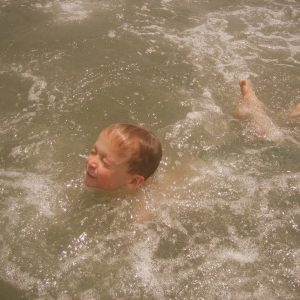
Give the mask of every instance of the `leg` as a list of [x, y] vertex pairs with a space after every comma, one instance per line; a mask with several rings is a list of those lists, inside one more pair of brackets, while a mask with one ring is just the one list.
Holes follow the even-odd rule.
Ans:
[[242, 99], [238, 105], [237, 106], [235, 112], [236, 117], [241, 118], [251, 119], [255, 113], [259, 112], [263, 112], [264, 106], [260, 100], [256, 97], [255, 93], [252, 89], [249, 84], [246, 80], [240, 80], [240, 85], [242, 97]]
[[257, 136], [264, 138], [268, 140], [279, 140], [282, 138], [282, 134], [280, 131], [267, 114], [266, 109], [261, 101], [256, 97], [255, 93], [252, 89], [249, 84], [246, 80], [240, 80], [240, 86], [241, 90], [242, 98], [237, 106], [235, 111], [235, 115], [239, 118], [248, 120]]
[[289, 114], [290, 117], [296, 117], [300, 116], [300, 102], [298, 102], [293, 109]]

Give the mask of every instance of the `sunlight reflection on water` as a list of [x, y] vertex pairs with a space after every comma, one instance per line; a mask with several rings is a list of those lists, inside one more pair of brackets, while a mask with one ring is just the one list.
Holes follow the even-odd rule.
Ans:
[[[0, 294], [16, 299], [195, 299], [297, 299], [299, 295], [299, 230], [300, 222], [299, 199], [300, 192], [299, 123], [286, 120], [286, 113], [299, 98], [299, 27], [300, 5], [295, 1], [252, 2], [246, 5], [241, 1], [181, 1], [170, 0], [138, 1], [28, 1], [22, 4], [7, 0], [0, 3], [1, 28], [0, 113], [0, 227]], [[83, 184], [84, 158], [101, 128], [112, 122], [141, 123], [159, 136], [164, 146], [164, 157], [157, 174], [137, 194], [88, 190]], [[259, 97], [270, 109], [270, 114], [279, 131], [287, 138], [280, 143], [260, 139], [242, 122], [234, 118], [232, 113], [239, 98], [239, 78], [250, 79]], [[138, 221], [136, 208], [145, 204], [151, 216], [146, 221]]]

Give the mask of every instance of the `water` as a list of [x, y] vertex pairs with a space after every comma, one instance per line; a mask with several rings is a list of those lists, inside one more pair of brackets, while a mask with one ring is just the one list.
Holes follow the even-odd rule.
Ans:
[[[190, 0], [118, 1], [49, 1], [22, 1], [2, 0], [0, 4], [0, 136], [0, 294], [2, 299], [299, 299], [300, 295], [300, 196], [300, 124], [287, 119], [286, 115], [294, 103], [300, 100], [300, 3], [292, 0], [276, 1], [194, 1]], [[84, 158], [102, 127], [115, 122], [141, 123], [157, 134], [163, 142], [164, 158], [156, 175], [138, 194], [89, 190], [83, 184]], [[269, 115], [287, 138], [281, 143], [259, 139], [244, 122], [235, 119], [232, 114], [240, 96], [238, 82], [241, 78], [250, 79], [259, 97], [270, 110]], [[144, 202], [152, 216], [145, 221], [138, 219]]]

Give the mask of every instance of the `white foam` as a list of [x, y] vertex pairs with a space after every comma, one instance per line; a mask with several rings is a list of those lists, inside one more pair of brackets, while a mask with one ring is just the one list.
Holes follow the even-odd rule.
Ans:
[[[214, 228], [205, 218], [205, 210], [218, 220], [220, 212], [215, 209], [227, 207], [230, 216], [255, 220], [256, 224], [251, 228], [255, 230], [257, 224], [263, 233], [272, 232], [277, 226], [284, 229], [283, 221], [289, 223], [291, 230], [299, 231], [299, 226], [289, 217], [298, 211], [293, 209], [289, 212], [270, 209], [268, 201], [271, 193], [278, 190], [283, 193], [300, 193], [300, 185], [299, 174], [281, 174], [262, 178], [260, 170], [241, 162], [245, 157], [253, 154], [252, 159], [264, 163], [256, 157], [260, 154], [249, 151], [237, 154], [225, 153], [236, 157], [222, 158], [223, 152], [210, 159], [206, 157], [206, 161], [201, 161], [193, 156], [189, 156], [191, 163], [187, 166], [188, 172], [180, 175], [172, 186], [166, 185], [166, 189], [175, 191], [171, 196], [156, 192], [155, 186], [150, 186], [153, 191], [149, 196], [160, 200], [158, 204], [158, 218], [151, 224], [153, 232], [146, 227], [135, 228], [137, 234], [130, 241], [132, 226], [120, 211], [111, 209], [109, 217], [100, 214], [91, 224], [97, 224], [108, 218], [109, 233], [103, 226], [91, 230], [90, 213], [80, 218], [83, 212], [77, 211], [75, 217], [79, 222], [65, 237], [71, 239], [70, 243], [59, 253], [65, 242], [57, 239], [42, 263], [37, 276], [27, 273], [19, 267], [19, 257], [12, 256], [13, 247], [5, 249], [5, 242], [1, 250], [2, 277], [15, 285], [25, 289], [38, 289], [42, 299], [50, 298], [51, 293], [57, 294], [59, 300], [72, 298], [57, 289], [70, 289], [70, 295], [82, 299], [96, 299], [98, 292], [112, 287], [102, 283], [111, 283], [115, 289], [126, 285], [130, 292], [142, 293], [151, 290], [155, 299], [169, 298], [175, 295], [178, 299], [225, 298], [242, 299], [243, 296], [250, 298], [275, 298], [266, 285], [272, 281], [270, 285], [275, 286], [274, 277], [263, 278], [253, 272], [248, 276], [244, 264], [257, 264], [263, 251], [276, 248], [263, 249], [262, 238], [259, 234], [254, 237], [259, 247], [254, 242], [240, 239], [239, 233], [233, 230], [226, 236], [215, 237]], [[256, 7], [244, 11], [238, 9], [234, 12], [226, 10], [208, 15], [202, 27], [181, 32], [167, 27], [163, 24], [143, 27], [131, 26], [136, 33], [147, 37], [168, 36], [174, 44], [191, 50], [190, 61], [202, 70], [224, 76], [229, 81], [242, 74], [246, 77], [251, 74], [251, 66], [248, 62], [257, 58], [254, 47], [255, 27], [251, 28], [246, 19], [248, 41], [237, 41], [233, 35], [227, 33], [227, 22], [221, 19], [241, 12], [243, 18], [253, 18]], [[186, 117], [167, 128], [166, 142], [176, 146], [183, 153], [193, 146], [188, 139], [198, 133], [208, 132], [217, 137], [216, 146], [223, 142], [221, 131], [223, 124], [220, 120], [225, 117], [222, 110], [215, 100], [211, 89], [205, 88], [203, 94], [196, 97], [186, 91], [186, 106], [192, 108]], [[11, 194], [8, 202], [10, 206], [6, 211], [10, 222], [18, 223], [23, 217], [13, 205], [23, 208], [33, 205], [42, 216], [51, 217], [54, 213], [52, 209], [52, 195], [57, 195], [57, 185], [43, 175], [17, 171], [0, 170], [0, 182], [3, 187], [14, 192], [21, 191], [17, 195]], [[165, 259], [154, 257], [161, 239], [175, 230], [186, 236], [187, 244], [177, 258]], [[72, 9], [71, 1], [65, 1], [63, 5], [55, 0], [58, 20], [73, 22], [85, 20], [91, 12], [86, 8], [84, 1], [75, 1]], [[26, 72], [19, 70], [23, 77], [32, 83], [28, 98], [31, 102], [39, 102], [47, 88], [47, 82], [30, 71]], [[25, 146], [17, 146], [11, 150], [10, 158], [16, 159], [36, 149]], [[36, 113], [26, 113], [15, 117], [7, 126], [21, 123], [34, 117]], [[290, 279], [296, 276], [299, 272], [298, 264], [294, 266], [287, 264]], [[51, 286], [46, 278], [50, 274], [57, 280], [59, 287]], [[97, 288], [82, 287], [78, 282], [86, 279]], [[280, 259], [280, 266], [275, 264], [277, 275], [287, 267]], [[192, 240], [198, 235], [200, 237], [205, 236], [209, 239], [198, 244]], [[293, 54], [298, 54], [297, 41], [289, 40], [290, 44], [294, 44]], [[119, 238], [120, 252], [115, 249], [112, 242]], [[205, 147], [213, 147], [215, 140], [208, 138]], [[211, 58], [212, 67], [207, 70], [205, 66], [207, 58]], [[60, 225], [65, 225], [69, 219], [55, 220]], [[81, 4], [87, 14], [76, 13]], [[40, 241], [50, 248], [47, 233], [45, 239]], [[253, 282], [253, 292], [246, 293], [242, 288], [248, 289]], [[23, 258], [30, 262], [30, 257], [25, 249]], [[204, 231], [194, 232], [198, 228], [203, 229], [203, 222], [208, 224]], [[189, 222], [189, 216], [200, 218], [193, 223]], [[271, 20], [266, 20], [259, 29], [264, 29]], [[98, 239], [97, 246], [89, 248], [90, 243]], [[115, 38], [116, 32], [108, 32], [108, 37]], [[40, 254], [39, 249], [32, 248], [33, 254]], [[231, 248], [226, 243], [229, 239], [234, 244]], [[232, 272], [223, 265], [233, 265]], [[48, 5], [47, 9], [55, 10], [53, 5]], [[104, 269], [109, 270], [108, 274], [100, 273]], [[113, 275], [117, 275], [121, 280], [117, 282]], [[270, 247], [277, 246], [271, 239]], [[47, 269], [47, 264], [53, 262], [53, 266]], [[86, 228], [79, 232], [78, 225]], [[88, 212], [96, 211], [94, 205]], [[264, 267], [267, 260], [258, 265]], [[237, 290], [236, 298], [231, 292]], [[179, 163], [174, 162], [180, 168], [184, 167]], [[100, 203], [98, 207], [103, 207], [107, 204]], [[98, 236], [97, 230], [105, 233]], [[165, 0], [170, 4], [177, 1]], [[264, 224], [265, 220], [270, 220], [269, 224]], [[97, 281], [99, 273], [103, 277]], [[278, 35], [274, 34], [269, 42]], [[285, 50], [284, 44], [279, 50]], [[231, 5], [230, 10], [237, 9]], [[29, 224], [35, 220], [28, 219]], [[236, 263], [241, 265], [234, 269]], [[258, 281], [261, 286], [256, 289]], [[127, 225], [121, 228], [120, 223]], [[285, 23], [277, 22], [279, 26]], [[39, 278], [45, 278], [42, 283]]]
[[5, 281], [10, 282], [13, 286], [17, 286], [19, 289], [24, 290], [29, 290], [29, 289], [37, 286], [41, 286], [43, 285], [41, 281], [32, 275], [27, 272], [23, 270], [13, 262], [11, 262], [8, 258], [3, 255], [3, 251], [1, 251], [1, 255], [0, 259], [2, 268], [2, 272], [1, 276]]
[[61, 18], [68, 21], [81, 21], [87, 18], [89, 13], [89, 11], [85, 8], [84, 3], [84, 1], [77, 1], [71, 0], [73, 1], [60, 1], [59, 3], [61, 10], [61, 14], [62, 14]]
[[51, 203], [49, 200], [51, 199], [53, 184], [47, 177], [40, 176], [33, 173], [25, 173], [17, 171], [9, 171], [0, 169], [0, 181], [4, 186], [12, 188], [17, 190], [21, 190], [26, 194], [22, 201], [23, 205], [32, 204], [38, 208], [38, 212], [43, 215], [49, 217], [53, 217], [54, 213], [51, 207]]
[[[53, 0], [46, 2], [33, 4], [36, 8], [42, 10], [46, 13], [51, 13], [54, 17], [54, 22], [65, 22], [69, 23], [78, 22], [82, 22], [89, 18], [91, 14], [95, 11], [105, 12], [114, 8], [116, 4], [111, 1], [77, 0]], [[118, 18], [123, 17], [119, 14]]]
[[[214, 101], [211, 97], [210, 91], [207, 88], [201, 96], [196, 97], [184, 92], [183, 96], [186, 102], [188, 102], [191, 107], [191, 111], [187, 113], [185, 119], [180, 120], [166, 128], [165, 138], [171, 144], [172, 148], [177, 149], [179, 155], [183, 155], [185, 153], [191, 153], [203, 150], [207, 150], [215, 146], [220, 145], [220, 143], [227, 140], [231, 134], [228, 130], [230, 119], [225, 115], [220, 107]], [[201, 136], [206, 136], [202, 140]]]
[[236, 261], [241, 264], [252, 263], [253, 263], [257, 260], [258, 256], [258, 252], [255, 250], [248, 250], [247, 252], [247, 249], [240, 250], [228, 249], [223, 249], [219, 255], [219, 258], [226, 261], [228, 260], [232, 260]]
[[143, 241], [138, 242], [134, 244], [133, 248], [131, 249], [132, 255], [131, 255], [135, 270], [136, 276], [143, 281], [144, 286], [149, 287], [154, 295], [156, 299], [165, 299], [163, 289], [157, 276], [156, 271], [154, 265], [153, 255], [159, 241], [159, 237], [152, 232], [147, 230], [149, 236]]
[[269, 178], [266, 178], [261, 184], [262, 188], [262, 192], [265, 196], [266, 195], [275, 187], [280, 190], [283, 191], [295, 192], [295, 191], [300, 193], [300, 174], [299, 172], [297, 173], [289, 173], [277, 175], [275, 175]]
[[0, 4], [0, 7], [3, 8], [7, 7], [11, 2], [11, 0], [2, 0]]
[[42, 80], [37, 77], [31, 77], [32, 80], [33, 78], [33, 84], [29, 91], [28, 96], [28, 100], [31, 101], [36, 101], [36, 102], [40, 100], [40, 97], [44, 89], [46, 88], [47, 84], [44, 80]]
[[99, 295], [97, 290], [95, 289], [90, 289], [85, 291], [81, 293], [80, 292], [79, 299], [82, 300], [100, 300], [101, 298], [101, 296]]
[[73, 1], [69, 0], [59, 1], [55, 0], [57, 1], [52, 1], [44, 3], [36, 3], [35, 6], [36, 8], [44, 10], [46, 12], [51, 12], [56, 15], [58, 20], [68, 22], [81, 21], [87, 18], [89, 14], [89, 10], [87, 9], [85, 4], [84, 1], [76, 0]]
[[190, 56], [192, 60], [195, 60], [195, 65], [202, 69], [208, 59], [212, 61], [210, 68], [214, 68], [219, 73], [223, 75], [226, 81], [234, 81], [237, 73], [242, 73], [248, 77], [249, 75], [249, 69], [245, 59], [237, 53], [239, 52], [234, 49], [244, 47], [244, 42], [242, 43], [234, 40], [234, 37], [226, 31], [227, 22], [223, 18], [223, 22], [218, 16], [210, 13], [207, 17], [207, 22], [194, 28], [185, 31], [183, 35], [179, 39], [186, 47], [190, 48], [191, 52]]
[[189, 112], [186, 117], [188, 118], [186, 119], [201, 121], [205, 115], [205, 112], [201, 112], [197, 111], [195, 112]]
[[110, 38], [115, 38], [116, 36], [116, 32], [114, 30], [110, 30], [112, 31], [109, 31], [108, 36]]
[[[277, 30], [277, 28], [290, 26], [293, 29], [295, 25], [294, 19], [288, 20], [286, 15], [285, 4], [282, 4], [283, 9], [278, 11], [262, 7], [254, 7], [246, 6], [241, 9], [237, 6], [236, 10], [208, 13], [204, 23], [180, 33], [167, 29], [160, 30], [163, 34], [165, 38], [176, 44], [180, 47], [184, 47], [190, 50], [189, 60], [203, 73], [205, 71], [204, 67], [209, 60], [209, 72], [221, 74], [227, 82], [231, 82], [241, 78], [247, 78], [250, 76], [257, 77], [258, 75], [251, 69], [250, 65], [253, 60], [261, 59], [261, 54], [257, 47], [263, 47], [267, 45], [269, 49], [278, 50], [286, 52], [286, 61], [292, 60], [297, 61], [296, 57], [300, 53], [299, 34], [294, 33], [290, 35], [284, 31]], [[242, 21], [246, 28], [244, 31], [245, 38], [240, 39], [235, 37], [234, 34], [228, 31], [228, 21], [232, 16], [236, 16]], [[270, 24], [274, 27], [274, 31], [270, 33]], [[293, 8], [292, 10], [296, 15], [300, 13]], [[260, 18], [260, 23], [255, 19]], [[268, 33], [263, 33], [266, 28]], [[275, 43], [279, 41], [280, 45]], [[257, 39], [261, 36], [261, 40]]]
[[15, 66], [17, 65], [12, 65], [11, 68], [12, 71], [17, 73], [17, 74], [23, 78], [28, 79], [32, 81], [32, 85], [28, 92], [28, 100], [34, 102], [38, 102], [41, 100], [41, 96], [47, 86], [47, 82], [42, 78], [32, 74], [30, 71], [23, 72], [23, 68], [21, 65]]
[[13, 131], [16, 126], [21, 123], [23, 124], [27, 124], [31, 122], [32, 119], [36, 116], [36, 112], [29, 112], [27, 113], [26, 113], [14, 115], [9, 118], [5, 120], [4, 121], [2, 125], [1, 123], [0, 133], [2, 134], [6, 134], [11, 131]]

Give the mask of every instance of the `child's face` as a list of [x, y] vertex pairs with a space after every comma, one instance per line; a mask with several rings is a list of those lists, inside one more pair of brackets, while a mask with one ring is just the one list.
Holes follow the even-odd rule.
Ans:
[[127, 171], [128, 167], [127, 160], [128, 162], [128, 156], [123, 155], [114, 147], [109, 138], [105, 132], [101, 132], [99, 136], [87, 158], [86, 163], [86, 169], [85, 184], [90, 187], [112, 190], [125, 187], [131, 189], [135, 188], [144, 181], [142, 176], [129, 174]]

